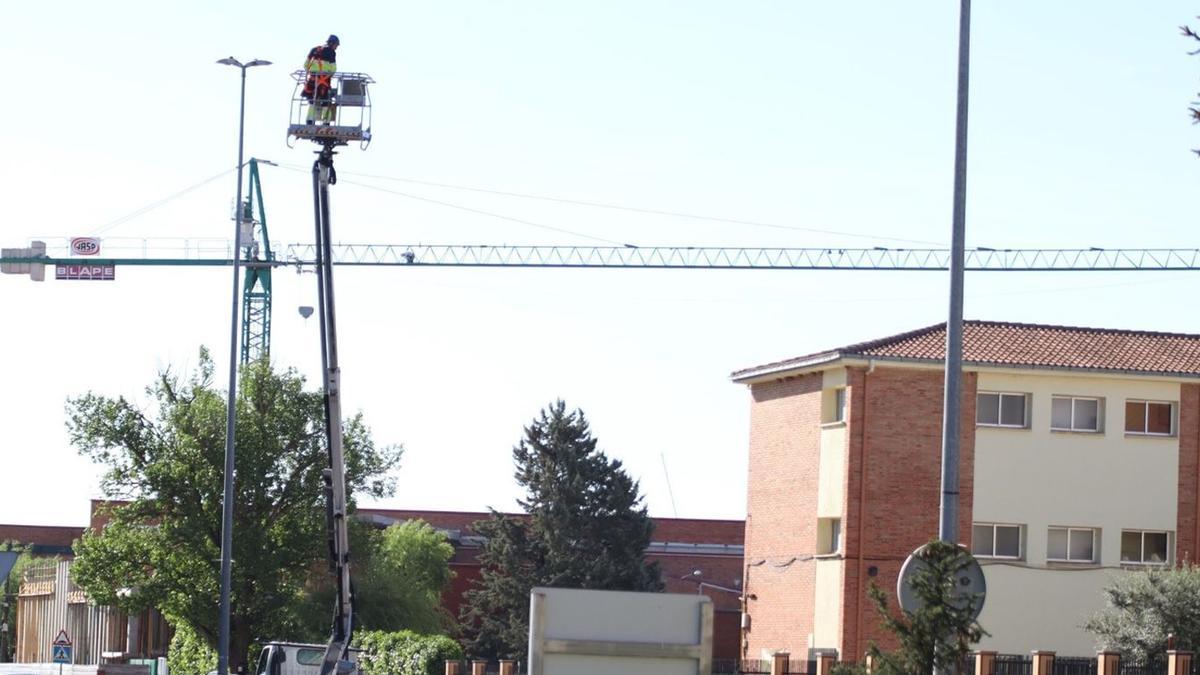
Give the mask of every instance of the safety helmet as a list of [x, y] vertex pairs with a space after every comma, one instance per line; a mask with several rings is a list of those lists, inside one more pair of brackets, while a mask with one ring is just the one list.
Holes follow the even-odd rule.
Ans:
[[340, 40], [339, 40], [338, 36], [331, 34], [327, 40], [327, 44], [340, 44]]

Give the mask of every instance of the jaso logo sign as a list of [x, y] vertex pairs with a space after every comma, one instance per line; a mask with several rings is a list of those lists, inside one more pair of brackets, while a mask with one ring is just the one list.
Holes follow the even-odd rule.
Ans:
[[91, 256], [98, 255], [100, 251], [100, 239], [92, 237], [76, 237], [71, 240], [70, 246], [72, 255], [85, 256]]

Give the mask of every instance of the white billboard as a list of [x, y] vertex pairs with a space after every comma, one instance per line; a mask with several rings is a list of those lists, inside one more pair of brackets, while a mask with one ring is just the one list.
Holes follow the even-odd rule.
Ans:
[[537, 587], [531, 593], [528, 675], [626, 675], [630, 673], [645, 675], [711, 675], [713, 608], [710, 598], [702, 595], [582, 590]]

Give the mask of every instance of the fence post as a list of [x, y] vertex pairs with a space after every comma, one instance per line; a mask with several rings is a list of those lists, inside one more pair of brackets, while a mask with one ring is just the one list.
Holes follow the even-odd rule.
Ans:
[[816, 662], [816, 675], [830, 675], [831, 671], [837, 660], [837, 655], [832, 653], [822, 652], [817, 655]]
[[874, 657], [871, 652], [867, 652], [864, 656], [864, 660], [863, 661], [867, 675], [872, 675], [875, 669], [874, 662]]
[[447, 675], [461, 675], [461, 663], [456, 660], [446, 660], [444, 674]]
[[1034, 650], [1032, 653], [1032, 666], [1031, 675], [1053, 675], [1053, 669], [1055, 652], [1051, 651]]
[[993, 651], [977, 651], [975, 654], [975, 667], [974, 671], [975, 675], [995, 675], [995, 668], [997, 652]]
[[515, 675], [515, 660], [500, 660], [499, 665], [499, 675]]
[[1168, 675], [1191, 675], [1191, 671], [1193, 656], [1193, 652], [1180, 650], [1168, 650], [1167, 654], [1168, 658]]
[[1119, 675], [1120, 669], [1120, 656], [1119, 652], [1111, 651], [1101, 651], [1097, 653], [1097, 675]]
[[472, 675], [486, 675], [486, 672], [488, 661], [484, 660], [473, 660], [471, 665], [472, 669]]
[[772, 657], [771, 675], [786, 675], [789, 663], [789, 652], [776, 652]]

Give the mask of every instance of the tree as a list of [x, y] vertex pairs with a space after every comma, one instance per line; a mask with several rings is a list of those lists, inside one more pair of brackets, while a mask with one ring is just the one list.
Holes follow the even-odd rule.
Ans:
[[491, 518], [474, 524], [475, 531], [487, 538], [480, 556], [483, 567], [481, 577], [467, 594], [467, 609], [463, 616], [471, 652], [478, 656], [519, 658], [527, 645], [529, 594], [534, 586], [612, 590], [661, 591], [663, 586], [657, 563], [647, 563], [644, 555], [654, 530], [635, 481], [625, 472], [620, 461], [610, 459], [598, 449], [582, 410], [566, 411], [566, 404], [560, 399], [545, 409], [524, 431], [524, 437], [514, 448], [515, 478], [527, 495], [518, 502], [529, 517], [510, 517], [493, 511]]
[[1095, 635], [1103, 648], [1118, 651], [1140, 664], [1166, 652], [1168, 634], [1176, 635], [1175, 649], [1196, 650], [1200, 643], [1200, 567], [1186, 563], [1174, 568], [1137, 570], [1114, 576], [1104, 590], [1105, 607], [1088, 619], [1083, 628]]
[[[1182, 34], [1186, 37], [1198, 42], [1200, 42], [1200, 33], [1198, 33], [1190, 27], [1185, 25], [1180, 27]], [[1199, 103], [1194, 103], [1189, 109], [1189, 114], [1194, 124], [1200, 123], [1200, 108], [1196, 107]], [[1192, 56], [1200, 55], [1200, 49], [1188, 53]], [[1192, 151], [1200, 155], [1200, 148]]]
[[[7, 576], [0, 580], [0, 662], [12, 662], [15, 652], [16, 617], [17, 611], [16, 598], [25, 571], [38, 563], [47, 564], [46, 559], [38, 559], [33, 557], [25, 546], [17, 542], [6, 541], [0, 543], [0, 550], [7, 552], [17, 551], [19, 554]], [[48, 564], [56, 564], [57, 558], [49, 560]]]
[[878, 667], [874, 671], [886, 675], [927, 675], [938, 668], [953, 672], [971, 649], [986, 633], [972, 615], [982, 599], [972, 596], [961, 596], [956, 593], [957, 574], [971, 563], [971, 556], [960, 546], [934, 539], [921, 550], [917, 557], [925, 563], [912, 577], [911, 587], [922, 604], [921, 610], [894, 615], [889, 609], [886, 593], [875, 584], [870, 585], [868, 592], [885, 628], [897, 638], [900, 648], [891, 652], [885, 652], [872, 643], [870, 651]]
[[[379, 530], [369, 524], [351, 521], [351, 548], [354, 553], [355, 630], [387, 632], [409, 631], [422, 634], [437, 634], [451, 632], [455, 619], [442, 607], [441, 597], [454, 575], [448, 564], [455, 551], [444, 535], [422, 520], [411, 520]], [[304, 619], [304, 635], [317, 636], [328, 630], [329, 610], [333, 602], [333, 584], [325, 576], [312, 592], [314, 602], [308, 603]]]
[[[213, 362], [202, 348], [197, 372], [186, 383], [167, 369], [146, 391], [158, 408], [149, 414], [124, 397], [115, 399], [90, 393], [68, 402], [68, 431], [78, 452], [107, 467], [100, 484], [106, 497], [120, 502], [111, 508], [105, 529], [86, 532], [78, 546], [72, 575], [95, 602], [133, 611], [155, 606], [174, 624], [185, 624], [211, 646], [217, 639], [226, 395], [212, 386]], [[305, 380], [293, 370], [275, 373], [265, 361], [243, 369], [236, 405], [237, 422], [230, 661], [232, 667], [243, 665], [252, 638], [293, 635], [298, 629], [298, 613], [306, 583], [327, 553], [322, 470], [327, 466], [322, 393], [305, 390]], [[360, 414], [344, 422], [347, 492], [382, 497], [393, 492], [392, 471], [402, 455], [399, 447], [376, 448]]]

